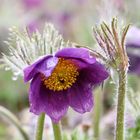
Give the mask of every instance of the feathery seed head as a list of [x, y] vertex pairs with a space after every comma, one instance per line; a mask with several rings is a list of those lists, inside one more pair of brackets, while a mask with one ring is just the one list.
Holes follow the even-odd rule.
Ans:
[[15, 27], [9, 29], [10, 31], [9, 36], [10, 34], [9, 40], [4, 42], [9, 46], [9, 53], [7, 54], [1, 54], [3, 55], [1, 59], [0, 60], [1, 64], [0, 64], [3, 68], [4, 66], [6, 71], [11, 69], [13, 71], [14, 75], [13, 79], [16, 80], [16, 78], [18, 75], [22, 75], [23, 77], [23, 69], [44, 55], [53, 54], [57, 51], [67, 46], [68, 46], [68, 41], [66, 44], [64, 41], [62, 37], [54, 27], [52, 24], [48, 23], [47, 23], [44, 28], [44, 30], [42, 34], [38, 31], [34, 32], [31, 36], [29, 33], [27, 29], [22, 30]]

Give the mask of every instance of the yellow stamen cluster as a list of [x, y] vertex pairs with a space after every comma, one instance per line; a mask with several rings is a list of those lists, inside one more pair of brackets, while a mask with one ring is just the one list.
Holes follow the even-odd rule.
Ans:
[[46, 87], [47, 88], [54, 91], [60, 91], [65, 90], [71, 87], [76, 81], [78, 74], [79, 76], [78, 68], [74, 63], [72, 60], [61, 58], [60, 57], [57, 65], [53, 71], [50, 77], [46, 78], [43, 74], [41, 77], [41, 78], [43, 82], [43, 83]]

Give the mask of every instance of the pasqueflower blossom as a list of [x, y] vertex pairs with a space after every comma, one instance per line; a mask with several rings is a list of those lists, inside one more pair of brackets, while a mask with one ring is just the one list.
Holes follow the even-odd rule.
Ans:
[[23, 0], [23, 2], [27, 9], [28, 7], [28, 9], [35, 8], [41, 6], [41, 5], [43, 2], [43, 0]]
[[50, 116], [50, 117], [54, 122], [58, 122], [65, 114], [67, 111], [69, 106], [73, 108], [76, 112], [83, 113], [88, 112], [92, 109], [93, 105], [93, 101], [92, 92], [93, 86], [94, 86], [102, 82], [109, 76], [103, 65], [96, 61], [96, 59], [90, 55], [88, 50], [84, 48], [65, 48], [56, 52], [55, 55], [48, 55], [41, 58], [35, 62], [24, 69], [24, 78], [25, 82], [31, 80], [30, 89], [29, 99], [30, 103], [30, 111], [38, 115], [44, 112], [45, 113]]
[[[58, 122], [67, 111], [68, 107], [70, 106], [76, 111], [80, 113], [84, 113], [90, 111], [93, 105], [92, 92], [92, 87], [100, 83], [108, 77], [108, 74], [103, 65], [96, 61], [96, 59], [92, 56], [90, 54], [88, 50], [84, 48], [74, 48], [74, 43], [65, 42], [61, 35], [57, 31], [52, 24], [46, 24], [41, 35], [37, 30], [33, 35], [28, 34], [28, 30], [24, 30], [22, 31], [14, 27], [15, 28], [10, 29], [10, 38], [4, 43], [7, 43], [9, 48], [9, 54], [4, 54], [0, 60], [2, 62], [1, 66], [8, 70], [8, 69], [12, 70], [14, 75], [13, 80], [16, 80], [18, 76], [24, 76], [25, 83], [26, 82], [31, 80], [29, 95], [30, 107], [30, 111], [38, 115], [44, 112], [55, 122]], [[73, 47], [69, 48], [69, 46], [73, 46]]]
[[130, 72], [140, 75], [140, 29], [136, 27], [131, 27], [128, 32], [127, 37], [126, 46], [129, 58], [130, 63], [129, 72]]

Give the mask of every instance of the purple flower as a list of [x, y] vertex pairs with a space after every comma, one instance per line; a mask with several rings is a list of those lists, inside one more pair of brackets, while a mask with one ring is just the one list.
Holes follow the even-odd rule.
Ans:
[[140, 75], [140, 29], [135, 27], [131, 27], [129, 31], [128, 30], [126, 45], [127, 50], [130, 62], [129, 62], [130, 64], [129, 71], [136, 74]]
[[100, 83], [108, 77], [108, 74], [105, 69], [104, 66], [97, 62], [95, 58], [90, 56], [89, 51], [83, 48], [66, 48], [57, 52], [54, 56], [50, 55], [46, 56], [24, 69], [24, 78], [25, 82], [31, 80], [30, 89], [29, 99], [30, 103], [30, 111], [38, 115], [43, 112], [49, 115], [54, 122], [58, 122], [64, 115], [67, 111], [69, 106], [73, 108], [76, 112], [83, 113], [88, 112], [92, 109], [93, 105], [92, 88], [95, 85]]
[[[74, 13], [73, 13], [70, 11], [60, 11], [62, 12], [53, 13], [52, 18], [50, 21], [54, 23], [57, 28], [58, 28], [60, 32], [63, 36], [68, 37], [72, 30], [71, 29], [71, 23], [73, 20], [74, 15], [75, 17]], [[69, 31], [67, 30], [69, 27]]]
[[30, 32], [31, 33], [32, 33], [39, 29], [39, 25], [38, 21], [33, 21], [29, 23], [28, 28]]
[[119, 8], [122, 9], [124, 8], [124, 0], [114, 0], [115, 5]]
[[28, 8], [31, 9], [29, 8], [33, 8], [40, 7], [43, 2], [43, 0], [23, 0], [24, 5]]

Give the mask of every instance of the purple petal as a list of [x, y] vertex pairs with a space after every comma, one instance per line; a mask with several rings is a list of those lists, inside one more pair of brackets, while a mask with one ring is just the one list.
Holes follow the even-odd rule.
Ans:
[[95, 63], [91, 65], [90, 65], [84, 69], [83, 68], [80, 72], [79, 78], [80, 76], [81, 79], [82, 80], [89, 83], [94, 84], [98, 84], [102, 82], [109, 76], [104, 66], [97, 62]]
[[47, 77], [51, 75], [51, 73], [57, 64], [58, 60], [58, 58], [54, 57], [53, 58], [50, 54], [49, 56], [46, 56], [40, 59], [31, 65], [30, 65], [26, 68], [24, 70], [24, 81], [26, 82], [32, 79], [32, 77], [36, 76], [34, 75], [38, 73], [39, 73], [39, 72], [43, 74]]
[[29, 95], [30, 103], [30, 111], [38, 115], [43, 112], [44, 112], [49, 115], [51, 119], [55, 122], [57, 122], [64, 116], [67, 111], [68, 107], [68, 103], [67, 99], [66, 94], [65, 92], [54, 92], [47, 89], [46, 88], [41, 82], [40, 77], [39, 75], [36, 75], [32, 81], [31, 83], [30, 92], [30, 97]]
[[55, 56], [58, 57], [73, 58], [79, 59], [87, 63], [92, 64], [96, 62], [96, 59], [90, 56], [90, 54], [88, 50], [84, 48], [65, 48], [61, 50], [56, 53]]
[[128, 30], [126, 41], [126, 45], [130, 46], [131, 48], [131, 46], [135, 47], [140, 46], [140, 29], [134, 26], [132, 27]]
[[27, 8], [31, 8], [40, 7], [43, 2], [42, 0], [23, 0], [23, 2]]
[[47, 77], [49, 77], [56, 66], [58, 62], [58, 58], [56, 57], [49, 57], [51, 58], [47, 59], [48, 60], [41, 64], [41, 65], [38, 69], [39, 72], [42, 73]]
[[140, 75], [140, 57], [138, 56], [133, 55], [128, 53], [130, 63], [129, 72], [136, 73], [134, 74]]
[[74, 84], [76, 85], [71, 86], [73, 87], [69, 89], [68, 92], [69, 105], [76, 111], [80, 113], [90, 112], [93, 106], [92, 88], [90, 84], [83, 82], [85, 81], [79, 81], [81, 82]]
[[89, 64], [81, 60], [75, 59], [69, 59], [73, 61], [71, 62], [75, 62], [74, 63], [78, 68], [80, 70], [84, 68], [88, 67]]

